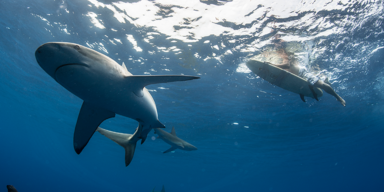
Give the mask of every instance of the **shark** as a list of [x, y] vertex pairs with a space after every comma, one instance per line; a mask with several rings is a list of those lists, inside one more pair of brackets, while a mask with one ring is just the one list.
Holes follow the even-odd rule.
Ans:
[[175, 129], [176, 128], [172, 127], [172, 131], [169, 133], [165, 131], [158, 128], [155, 128], [155, 134], [156, 134], [164, 141], [170, 145], [172, 147], [162, 153], [167, 153], [175, 150], [178, 149], [189, 151], [197, 150], [197, 148], [193, 145], [183, 140], [176, 136]]
[[[162, 190], [159, 192], [165, 192], [165, 189], [163, 184]], [[155, 189], [155, 187], [152, 191], [152, 192], [156, 192]]]
[[138, 123], [136, 130], [136, 135], [132, 139], [136, 140], [141, 139], [141, 144], [145, 141], [149, 132], [154, 128], [166, 128], [159, 120], [155, 102], [151, 95], [145, 87], [152, 84], [199, 79], [199, 77], [183, 75], [132, 75], [127, 69], [124, 63], [120, 65], [108, 56], [89, 48], [78, 44], [66, 42], [50, 42], [39, 46], [35, 52], [36, 59], [41, 68], [57, 82], [66, 89], [84, 101], [83, 102], [77, 120], [74, 133], [73, 143], [76, 153], [80, 154], [89, 141], [100, 124], [105, 120], [113, 117], [117, 114], [136, 120]]
[[7, 185], [8, 192], [18, 192], [14, 186], [12, 185]]

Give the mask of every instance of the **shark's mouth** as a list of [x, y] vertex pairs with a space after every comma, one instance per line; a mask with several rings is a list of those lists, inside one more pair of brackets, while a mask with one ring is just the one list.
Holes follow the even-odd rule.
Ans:
[[55, 80], [61, 84], [66, 82], [71, 81], [75, 84], [77, 80], [78, 82], [82, 76], [86, 75], [87, 72], [89, 68], [90, 67], [85, 64], [77, 63], [68, 63], [70, 64], [65, 64], [60, 66], [57, 68], [56, 69], [54, 75]]
[[56, 75], [57, 71], [62, 68], [64, 67], [73, 66], [80, 66], [89, 67], [85, 64], [77, 63], [68, 63], [70, 64], [65, 64], [60, 66], [57, 68], [56, 69], [54, 74]]
[[83, 99], [88, 94], [90, 90], [94, 90], [96, 88], [95, 81], [98, 77], [93, 73], [91, 72], [91, 68], [85, 64], [77, 63], [68, 63], [70, 64], [65, 64], [58, 67], [55, 71], [54, 75], [54, 79], [65, 88], [79, 97]]

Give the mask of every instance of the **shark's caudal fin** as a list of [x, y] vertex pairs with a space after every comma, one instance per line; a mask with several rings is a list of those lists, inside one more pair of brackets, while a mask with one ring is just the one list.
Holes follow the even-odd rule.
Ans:
[[139, 125], [134, 134], [127, 134], [115, 132], [100, 128], [100, 126], [97, 130], [98, 132], [110, 139], [121, 146], [125, 149], [125, 165], [128, 166], [131, 162], [133, 158], [136, 146], [136, 144], [139, 139], [140, 134], [142, 129], [142, 125]]
[[143, 91], [142, 91], [145, 86], [152, 84], [165, 83], [177, 81], [184, 81], [196, 79], [199, 79], [200, 77], [193, 76], [179, 75], [133, 75], [131, 76], [127, 76], [125, 77], [126, 81], [130, 82], [134, 82], [134, 85], [138, 87], [137, 88], [134, 92], [137, 96], [142, 97], [143, 95]]
[[115, 117], [115, 113], [92, 105], [84, 101], [80, 111], [76, 125], [74, 135], [74, 148], [77, 154], [80, 154], [81, 152], [87, 144], [97, 128], [103, 121], [109, 118], [114, 117]]

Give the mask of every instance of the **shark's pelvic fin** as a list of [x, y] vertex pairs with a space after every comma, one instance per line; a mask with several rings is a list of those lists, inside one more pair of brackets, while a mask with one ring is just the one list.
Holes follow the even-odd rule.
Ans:
[[167, 153], [175, 150], [178, 148], [172, 146], [172, 147], [162, 153]]
[[143, 95], [143, 88], [148, 85], [152, 84], [165, 83], [177, 81], [184, 81], [196, 79], [199, 79], [200, 77], [193, 76], [177, 75], [133, 75], [129, 76], [126, 76], [125, 79], [130, 82], [134, 82], [134, 86], [136, 86], [136, 90], [134, 90], [134, 92], [137, 96], [142, 97]]
[[176, 136], [175, 129], [176, 128], [172, 127], [172, 131], [170, 133], [175, 136]]
[[316, 100], [319, 101], [317, 95], [314, 90], [313, 86], [311, 84], [307, 85], [309, 86], [309, 88], [313, 95]]
[[[165, 126], [159, 121], [157, 121], [155, 122], [150, 125], [150, 128], [154, 129], [157, 128], [165, 128]], [[148, 132], [147, 134], [142, 134], [146, 136], [143, 136], [141, 137], [142, 141], [141, 139], [141, 143], [142, 145], [145, 141], [147, 137]]]
[[300, 97], [303, 102], [307, 102], [306, 101], [303, 94], [300, 94]]
[[79, 113], [78, 118], [75, 129], [74, 138], [74, 148], [77, 154], [80, 154], [85, 146], [86, 146], [92, 136], [100, 124], [105, 120], [109, 118], [115, 117], [115, 113], [92, 105], [84, 101]]
[[141, 143], [142, 145], [145, 141], [147, 137], [146, 135], [145, 137], [141, 137]]
[[136, 146], [136, 144], [139, 139], [140, 134], [143, 127], [139, 125], [134, 134], [129, 134], [119, 133], [103, 129], [99, 127], [97, 130], [99, 132], [103, 135], [110, 139], [121, 146], [125, 149], [125, 165], [128, 166], [131, 162], [133, 158]]

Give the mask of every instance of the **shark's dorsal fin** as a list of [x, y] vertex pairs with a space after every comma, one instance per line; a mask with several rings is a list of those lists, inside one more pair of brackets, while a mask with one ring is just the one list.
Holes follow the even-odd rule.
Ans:
[[129, 73], [126, 66], [124, 62], [122, 63], [123, 73], [126, 77], [127, 76], [131, 74]]
[[169, 133], [171, 134], [175, 136], [176, 136], [175, 129], [176, 128], [172, 127], [172, 131]]
[[163, 186], [161, 192], [165, 192], [165, 188], [163, 184]]
[[169, 82], [180, 81], [184, 81], [196, 79], [199, 79], [200, 77], [193, 76], [177, 75], [132, 75], [130, 76], [126, 76], [125, 78], [131, 85], [136, 87], [132, 90], [137, 96], [141, 97], [144, 95], [143, 90], [144, 87], [151, 84], [165, 83]]

